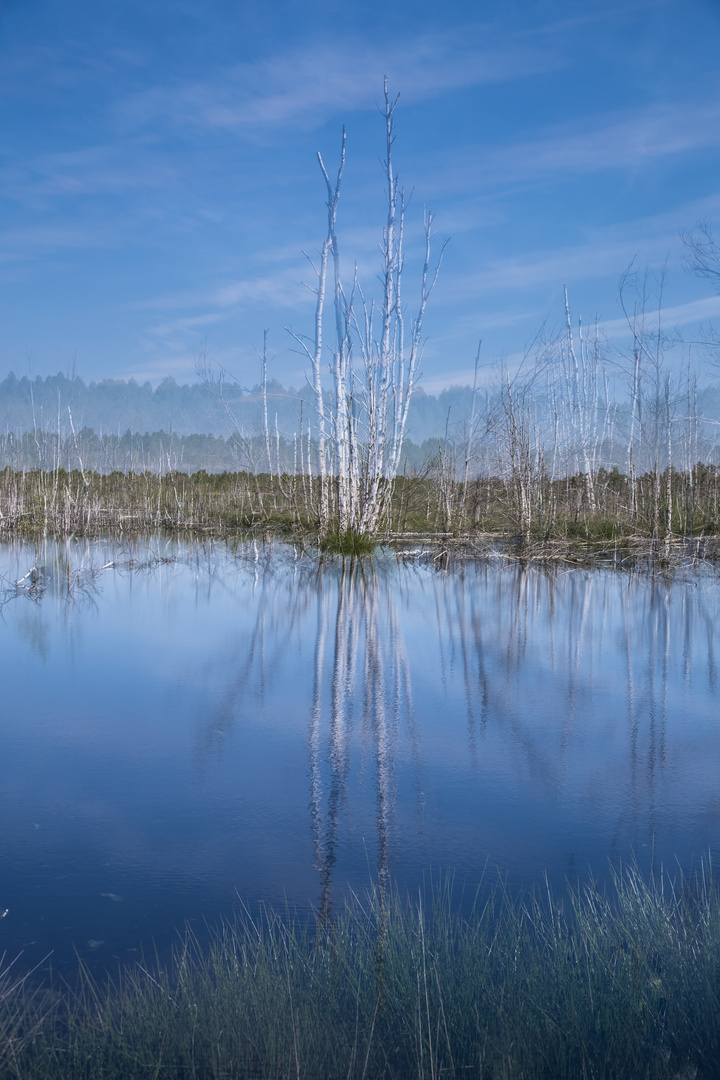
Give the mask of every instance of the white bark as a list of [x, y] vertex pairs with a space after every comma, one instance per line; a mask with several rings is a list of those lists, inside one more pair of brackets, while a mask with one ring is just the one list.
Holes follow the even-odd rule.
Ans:
[[[350, 295], [343, 288], [337, 230], [337, 211], [345, 159], [346, 136], [344, 131], [340, 163], [334, 187], [320, 155], [319, 161], [327, 189], [328, 229], [317, 269], [315, 333], [312, 349], [299, 335], [293, 335], [310, 359], [320, 433], [319, 438], [320, 471], [323, 485], [332, 478], [337, 495], [337, 526], [341, 532], [374, 533], [386, 512], [401, 459], [404, 434], [422, 346], [422, 325], [426, 306], [438, 276], [442, 253], [432, 273], [430, 269], [432, 214], [425, 218], [425, 252], [418, 309], [412, 325], [408, 350], [405, 345], [405, 317], [401, 301], [404, 229], [406, 204], [394, 170], [393, 157], [395, 100], [389, 98], [386, 78], [384, 88], [384, 109], [386, 156], [383, 166], [386, 180], [387, 217], [380, 246], [382, 296], [378, 305], [366, 302], [355, 271]], [[330, 409], [322, 389], [323, 323], [329, 257], [333, 263], [334, 342], [332, 348], [333, 395]], [[332, 527], [330, 500], [321, 499], [320, 521], [323, 528]], [[355, 352], [363, 363], [355, 368]]]

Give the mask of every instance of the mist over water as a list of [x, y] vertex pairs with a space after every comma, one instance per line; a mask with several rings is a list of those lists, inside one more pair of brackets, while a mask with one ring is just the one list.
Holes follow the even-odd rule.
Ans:
[[123, 547], [115, 542], [20, 543], [0, 548], [4, 588], [0, 625], [3, 701], [0, 717], [0, 913], [0, 950], [37, 960], [52, 950], [55, 966], [74, 965], [76, 952], [90, 964], [109, 968], [156, 944], [161, 953], [187, 922], [198, 932], [244, 903], [332, 912], [350, 889], [362, 893], [372, 881], [415, 891], [432, 875], [451, 871], [467, 896], [500, 873], [513, 891], [548, 879], [559, 892], [568, 878], [606, 875], [609, 858], [692, 868], [718, 847], [720, 727], [714, 635], [720, 611], [720, 581], [711, 571], [668, 579], [650, 575], [546, 568], [490, 559], [442, 568], [387, 553], [367, 562], [317, 561], [290, 548], [185, 544], [157, 538]]

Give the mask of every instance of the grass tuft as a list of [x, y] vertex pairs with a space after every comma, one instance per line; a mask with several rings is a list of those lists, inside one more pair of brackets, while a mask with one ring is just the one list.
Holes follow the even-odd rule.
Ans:
[[320, 543], [320, 548], [323, 553], [354, 557], [360, 557], [373, 554], [377, 546], [377, 541], [370, 535], [357, 532], [351, 528], [343, 532], [332, 532], [321, 538]]
[[338, 918], [309, 927], [269, 912], [254, 920], [248, 913], [219, 927], [206, 951], [188, 932], [168, 965], [139, 963], [102, 987], [82, 970], [76, 989], [32, 997], [18, 980], [0, 994], [0, 1045], [9, 1047], [0, 1067], [24, 1080], [86, 1077], [123, 1080], [151, 1077], [274, 1078], [428, 1078], [471, 1076], [508, 1080], [568, 1080], [588, 1076], [597, 1080], [715, 1078], [720, 1057], [720, 906], [717, 891], [704, 872], [692, 884], [662, 876], [645, 880], [632, 868], [618, 875], [610, 895], [590, 883], [561, 903], [548, 893], [513, 900], [500, 887], [464, 918], [453, 906], [449, 885], [438, 890], [428, 903], [372, 892], [365, 899], [353, 898]]

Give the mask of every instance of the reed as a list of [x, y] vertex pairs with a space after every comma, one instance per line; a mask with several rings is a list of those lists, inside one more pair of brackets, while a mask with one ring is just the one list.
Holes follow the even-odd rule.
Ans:
[[76, 988], [49, 986], [44, 995], [0, 994], [3, 1074], [24, 1079], [190, 1077], [397, 1078], [477, 1077], [536, 1080], [567, 1078], [688, 1080], [715, 1077], [720, 1056], [720, 902], [706, 868], [691, 882], [661, 874], [645, 878], [633, 867], [617, 873], [609, 893], [591, 882], [558, 900], [548, 892], [512, 899], [502, 887], [477, 900], [469, 915], [461, 915], [448, 882], [433, 891], [429, 902], [371, 891], [366, 898], [352, 897], [341, 914], [308, 927], [286, 911], [282, 917], [269, 911], [254, 919], [247, 910], [215, 931], [208, 949], [186, 933], [168, 964], [140, 962], [102, 985], [81, 969]]

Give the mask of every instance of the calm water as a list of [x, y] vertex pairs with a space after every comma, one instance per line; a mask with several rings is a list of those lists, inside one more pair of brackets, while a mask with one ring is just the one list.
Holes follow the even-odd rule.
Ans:
[[[346, 893], [389, 878], [415, 891], [429, 873], [448, 869], [470, 890], [501, 871], [514, 889], [540, 880], [545, 872], [558, 890], [568, 877], [605, 873], [609, 858], [630, 856], [690, 868], [718, 844], [720, 817], [720, 715], [714, 636], [720, 612], [720, 579], [709, 573], [668, 582], [641, 575], [524, 568], [500, 560], [470, 563], [447, 572], [386, 557], [353, 569], [338, 560], [322, 567], [279, 546], [273, 552], [171, 544], [163, 540], [121, 548], [108, 542], [0, 548], [5, 587], [0, 623], [3, 710], [0, 719], [0, 913], [0, 950], [69, 965], [76, 952], [96, 967], [131, 959], [154, 941], [162, 951], [185, 922], [199, 930], [244, 902], [330, 910]], [[35, 565], [45, 568], [35, 587], [11, 587]]]

